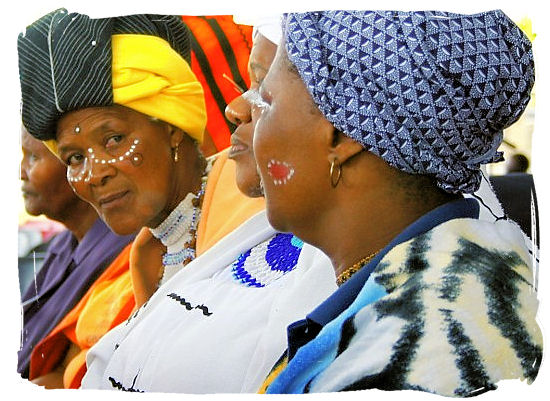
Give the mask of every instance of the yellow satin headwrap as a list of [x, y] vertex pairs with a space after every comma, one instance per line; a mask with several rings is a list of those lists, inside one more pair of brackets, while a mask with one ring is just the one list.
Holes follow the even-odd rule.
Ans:
[[[202, 143], [206, 122], [206, 108], [203, 89], [189, 65], [164, 39], [155, 36], [136, 34], [118, 34], [112, 36], [112, 74], [113, 96], [114, 103], [125, 106], [142, 113], [162, 120], [180, 128], [193, 138]], [[53, 153], [57, 155], [57, 144], [55, 139], [43, 142]]]
[[203, 89], [189, 65], [165, 40], [155, 36], [128, 34], [112, 35], [112, 44], [113, 64], [112, 68], [113, 94], [114, 103], [126, 106], [140, 112], [167, 122], [181, 129], [199, 142], [202, 142], [206, 121], [206, 109]]

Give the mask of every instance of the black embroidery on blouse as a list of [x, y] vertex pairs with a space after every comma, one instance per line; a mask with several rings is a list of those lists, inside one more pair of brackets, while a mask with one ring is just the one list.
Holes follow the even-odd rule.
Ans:
[[197, 309], [198, 309], [202, 311], [202, 312], [205, 316], [209, 316], [212, 315], [212, 312], [209, 312], [208, 307], [204, 305], [199, 305], [194, 308]]
[[144, 391], [142, 390], [136, 389], [134, 388], [137, 377], [139, 373], [134, 377], [131, 388], [125, 388], [120, 382], [116, 381], [113, 377], [109, 377], [109, 381], [111, 382], [112, 387], [121, 391], [130, 392], [135, 392], [144, 393]]
[[140, 310], [141, 309], [139, 309], [135, 311], [126, 321], [125, 325], [128, 325], [132, 320], [136, 318]]
[[141, 307], [140, 307], [126, 320], [125, 325], [127, 325], [138, 316], [139, 313], [147, 306], [148, 302], [147, 300]]
[[173, 299], [179, 303], [183, 306], [189, 311], [193, 310], [194, 309], [198, 309], [202, 311], [203, 315], [208, 316], [212, 315], [213, 313], [209, 311], [208, 307], [204, 305], [200, 305], [194, 306], [184, 298], [174, 293], [171, 293], [167, 295], [169, 298]]

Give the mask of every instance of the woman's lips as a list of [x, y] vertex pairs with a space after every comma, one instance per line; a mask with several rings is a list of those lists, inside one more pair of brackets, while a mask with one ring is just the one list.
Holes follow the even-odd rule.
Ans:
[[248, 151], [249, 147], [245, 144], [233, 136], [231, 139], [231, 145], [228, 156], [229, 158], [233, 158], [239, 155]]
[[22, 190], [22, 196], [25, 198], [38, 196], [37, 195], [35, 192], [24, 187], [20, 190]]
[[121, 191], [116, 193], [106, 195], [99, 198], [99, 203], [100, 207], [104, 209], [108, 209], [120, 206], [122, 204], [126, 201], [126, 197], [129, 193], [129, 191]]

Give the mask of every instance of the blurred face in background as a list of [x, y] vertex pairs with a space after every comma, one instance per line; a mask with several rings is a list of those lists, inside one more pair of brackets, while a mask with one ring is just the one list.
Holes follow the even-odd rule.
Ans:
[[37, 216], [43, 214], [52, 219], [57, 220], [63, 215], [70, 205], [80, 201], [68, 183], [66, 176], [66, 167], [43, 143], [33, 137], [22, 126], [21, 133], [21, 142], [23, 155], [20, 168], [20, 178], [22, 182], [22, 193], [27, 213]]

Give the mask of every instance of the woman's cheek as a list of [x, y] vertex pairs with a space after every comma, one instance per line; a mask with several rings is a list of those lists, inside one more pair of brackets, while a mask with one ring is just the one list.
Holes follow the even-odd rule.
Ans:
[[264, 117], [257, 109], [253, 108], [252, 111], [252, 116], [253, 136], [253, 144], [254, 144], [264, 136], [265, 124], [265, 118], [262, 117]]
[[69, 184], [75, 194], [80, 198], [86, 202], [90, 203], [93, 206], [95, 206], [92, 200], [92, 198], [88, 188], [89, 188], [89, 186], [82, 182], [75, 182], [69, 181]]
[[292, 164], [286, 161], [275, 159], [270, 159], [267, 163], [266, 169], [269, 176], [272, 180], [274, 185], [285, 185], [291, 180], [295, 173], [295, 170]]
[[267, 128], [264, 119], [257, 120], [254, 128], [253, 143], [253, 148], [255, 157], [259, 168], [262, 168], [265, 163], [262, 161], [265, 160], [269, 147], [267, 143], [268, 139], [266, 129]]

